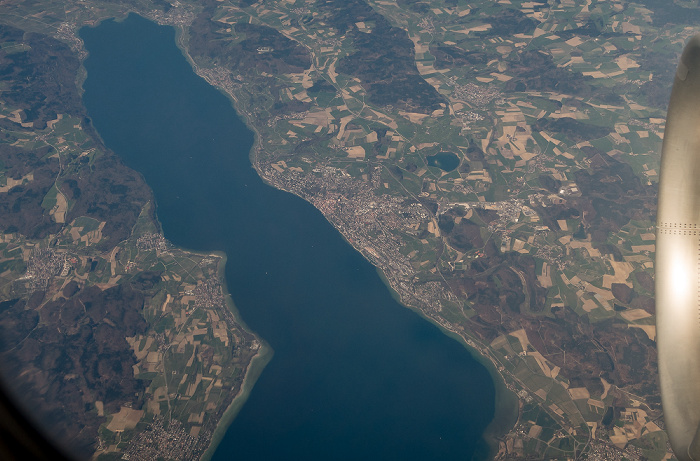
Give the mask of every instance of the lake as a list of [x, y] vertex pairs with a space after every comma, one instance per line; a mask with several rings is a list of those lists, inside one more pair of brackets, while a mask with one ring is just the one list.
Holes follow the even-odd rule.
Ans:
[[446, 172], [451, 171], [455, 169], [459, 166], [460, 160], [458, 156], [453, 153], [449, 152], [440, 152], [436, 154], [428, 156], [426, 158], [428, 165], [431, 166], [437, 167], [441, 169]]
[[274, 349], [274, 355], [214, 454], [214, 459], [268, 460], [273, 459], [481, 459], [488, 456], [488, 447], [481, 435], [494, 416], [495, 387], [489, 373], [462, 345], [395, 300], [372, 265], [353, 249], [313, 206], [302, 199], [264, 184], [248, 160], [254, 137], [233, 108], [228, 98], [196, 75], [176, 45], [174, 29], [155, 24], [133, 14], [121, 22], [107, 20], [97, 27], [80, 30], [88, 52], [84, 99], [90, 117], [107, 146], [144, 177], [155, 193], [158, 216], [166, 237], [178, 246], [201, 251], [219, 250], [227, 253], [226, 279], [231, 295], [244, 321]]

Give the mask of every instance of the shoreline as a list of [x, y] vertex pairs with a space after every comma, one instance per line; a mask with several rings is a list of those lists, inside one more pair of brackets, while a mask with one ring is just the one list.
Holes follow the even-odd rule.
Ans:
[[[460, 333], [447, 327], [418, 308], [403, 303], [398, 292], [392, 287], [382, 269], [368, 260], [374, 267], [393, 298], [403, 306], [438, 327], [442, 333], [460, 343], [478, 363], [485, 367], [494, 385], [495, 395], [493, 419], [482, 432], [482, 439], [489, 448], [488, 459], [493, 459], [498, 452], [501, 437], [514, 427], [519, 415], [519, 399], [506, 385], [504, 376], [499, 372], [491, 357], [470, 344], [476, 341], [465, 332]], [[209, 446], [200, 459], [207, 461], [211, 459], [229, 427], [243, 406], [261, 373], [274, 355], [273, 349], [243, 321], [228, 289], [225, 275], [226, 253], [219, 251], [199, 251], [177, 246], [182, 251], [216, 256], [222, 258], [217, 269], [227, 306], [240, 326], [255, 335], [260, 342], [261, 346], [257, 353], [253, 356], [244, 373], [244, 380], [238, 392], [218, 422]], [[261, 137], [256, 127], [250, 123], [249, 114], [237, 106], [241, 105], [235, 95], [211, 81], [203, 75], [187, 49], [187, 39], [183, 25], [163, 23], [144, 15], [148, 20], [174, 28], [175, 43], [196, 74], [227, 97], [237, 114], [254, 135], [254, 141], [248, 156], [252, 167], [267, 186], [287, 192], [313, 204], [307, 199], [277, 186], [263, 175], [258, 160], [262, 147]], [[365, 255], [351, 243], [337, 227], [333, 226], [341, 237], [367, 260]], [[122, 20], [131, 13], [142, 15], [133, 9], [117, 20]], [[156, 220], [162, 232], [162, 228], [156, 216]]]
[[217, 275], [221, 284], [226, 306], [232, 314], [237, 323], [245, 330], [253, 334], [260, 343], [260, 347], [255, 355], [251, 359], [244, 371], [244, 378], [240, 388], [229, 405], [224, 411], [215, 428], [206, 451], [200, 456], [200, 461], [208, 461], [212, 458], [221, 442], [225, 436], [231, 424], [242, 408], [263, 371], [274, 356], [274, 350], [262, 337], [251, 329], [242, 319], [229, 291], [225, 274], [225, 269], [227, 261], [227, 254], [222, 251], [203, 251], [189, 250], [178, 246], [177, 248], [183, 251], [198, 254], [215, 256], [220, 258], [217, 270]]
[[207, 449], [200, 458], [201, 461], [208, 461], [212, 458], [221, 442], [225, 436], [231, 424], [240, 411], [247, 400], [255, 384], [265, 368], [272, 358], [274, 354], [273, 349], [265, 342], [261, 342], [261, 346], [258, 352], [251, 360], [245, 371], [245, 376], [243, 382], [239, 391], [233, 399], [228, 407], [224, 412], [217, 424]]
[[[229, 427], [247, 400], [255, 384], [265, 368], [274, 355], [274, 350], [263, 338], [249, 327], [242, 318], [231, 296], [225, 275], [225, 269], [228, 257], [225, 252], [216, 250], [212, 251], [190, 249], [182, 246], [173, 244], [175, 249], [188, 253], [217, 257], [221, 259], [217, 265], [217, 273], [226, 305], [237, 323], [245, 330], [253, 334], [261, 346], [251, 359], [244, 371], [243, 383], [217, 423], [207, 448], [201, 456], [199, 461], [210, 461], [227, 432]], [[198, 67], [187, 51], [185, 36], [182, 26], [173, 24], [161, 23], [135, 10], [130, 10], [118, 17], [103, 17], [90, 26], [95, 27], [105, 20], [112, 19], [118, 22], [126, 19], [129, 14], [136, 14], [160, 25], [172, 27], [175, 35], [175, 43], [185, 57], [195, 73], [206, 81], [204, 77], [198, 73]], [[87, 76], [83, 61], [89, 56], [86, 52], [80, 61], [78, 77], [76, 83], [82, 92], [82, 86]], [[157, 202], [153, 199], [154, 211], [154, 220], [158, 230], [161, 234], [167, 240], [163, 227], [157, 215]], [[254, 145], [249, 155], [253, 167], [253, 151], [258, 149], [259, 137], [256, 130], [250, 129], [254, 132], [255, 140]], [[233, 96], [207, 81], [207, 83], [223, 92], [230, 100], [234, 109], [237, 102]], [[104, 143], [98, 131], [99, 140]]]
[[[433, 324], [445, 335], [461, 344], [478, 363], [486, 369], [494, 385], [495, 394], [494, 399], [494, 415], [492, 421], [487, 425], [482, 434], [482, 438], [489, 448], [488, 459], [493, 459], [499, 450], [499, 444], [501, 437], [509, 432], [517, 423], [519, 416], [519, 399], [515, 393], [508, 389], [504, 378], [490, 358], [468, 343], [468, 339], [462, 333], [449, 329], [435, 319], [425, 314], [422, 310], [408, 305], [401, 301], [399, 294], [391, 286], [380, 267], [374, 266], [377, 272], [394, 299], [404, 307], [412, 311], [425, 320]], [[469, 338], [472, 342], [474, 339]]]
[[212, 256], [220, 258], [217, 268], [217, 275], [221, 284], [223, 294], [227, 308], [241, 328], [254, 335], [260, 346], [257, 352], [251, 359], [244, 371], [244, 378], [240, 388], [226, 409], [217, 423], [208, 447], [201, 457], [199, 461], [209, 461], [213, 456], [220, 443], [225, 436], [229, 427], [247, 400], [255, 384], [265, 368], [274, 356], [274, 350], [263, 338], [249, 327], [241, 317], [229, 291], [225, 274], [225, 269], [227, 261], [227, 254], [222, 251], [201, 251], [188, 249], [184, 247], [173, 245], [177, 249], [184, 252], [206, 256]]
[[[507, 388], [504, 376], [500, 374], [491, 359], [469, 344], [464, 336], [456, 331], [450, 330], [418, 308], [410, 306], [403, 302], [386, 277], [382, 269], [374, 264], [359, 249], [355, 247], [333, 223], [329, 221], [344, 241], [367, 260], [375, 269], [394, 299], [404, 307], [416, 313], [422, 318], [438, 327], [442, 333], [460, 343], [478, 363], [485, 367], [494, 384], [495, 392], [495, 406], [493, 420], [487, 425], [482, 434], [482, 438], [489, 448], [488, 459], [493, 459], [498, 452], [500, 439], [514, 427], [519, 417], [519, 400], [516, 394]], [[255, 126], [250, 124], [247, 115], [236, 107], [239, 103], [235, 97], [224, 89], [208, 82], [228, 97], [237, 113], [254, 134], [254, 142], [249, 155], [251, 165], [266, 185], [275, 189], [289, 193], [309, 203], [317, 209], [308, 199], [276, 185], [267, 179], [263, 173], [257, 160], [262, 147], [259, 133]], [[196, 72], [197, 68], [183, 44], [181, 49]]]

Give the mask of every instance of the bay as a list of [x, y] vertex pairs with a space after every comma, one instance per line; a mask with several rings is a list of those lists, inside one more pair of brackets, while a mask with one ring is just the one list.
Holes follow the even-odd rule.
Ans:
[[84, 101], [91, 119], [107, 146], [144, 177], [155, 193], [158, 216], [166, 237], [178, 246], [200, 251], [224, 251], [228, 256], [225, 280], [243, 320], [275, 350], [273, 356], [214, 454], [214, 459], [268, 460], [273, 459], [483, 459], [490, 451], [482, 435], [494, 415], [495, 385], [488, 372], [462, 345], [395, 300], [372, 265], [356, 252], [311, 204], [263, 183], [248, 160], [254, 139], [225, 96], [196, 75], [176, 45], [174, 28], [159, 26], [134, 14], [119, 22], [108, 20], [79, 32], [90, 54], [85, 63]]

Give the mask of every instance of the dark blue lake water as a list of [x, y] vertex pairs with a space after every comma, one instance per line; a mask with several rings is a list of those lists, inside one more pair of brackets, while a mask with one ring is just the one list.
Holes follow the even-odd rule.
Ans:
[[142, 173], [154, 192], [165, 236], [177, 245], [196, 250], [221, 250], [228, 254], [226, 277], [232, 297], [246, 323], [272, 346], [275, 353], [216, 452], [214, 459], [268, 460], [277, 459], [398, 459], [407, 460], [484, 458], [488, 451], [481, 434], [494, 415], [494, 385], [486, 369], [461, 345], [394, 300], [372, 265], [351, 247], [314, 207], [297, 197], [265, 185], [250, 165], [249, 154], [254, 139], [225, 96], [195, 74], [175, 44], [173, 28], [159, 26], [132, 14], [123, 22], [106, 21], [97, 27], [80, 31], [90, 55], [85, 64], [88, 74], [83, 98], [94, 124], [104, 140], [130, 167]]
[[460, 160], [458, 156], [453, 153], [449, 152], [440, 152], [434, 155], [427, 156], [427, 162], [429, 166], [434, 166], [439, 168], [447, 172], [451, 171], [455, 169], [459, 166]]

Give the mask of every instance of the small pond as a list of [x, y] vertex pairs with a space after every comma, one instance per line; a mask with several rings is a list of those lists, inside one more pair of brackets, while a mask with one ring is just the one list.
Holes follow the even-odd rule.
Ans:
[[449, 152], [440, 152], [438, 153], [427, 157], [427, 162], [429, 166], [437, 167], [446, 172], [449, 172], [455, 169], [459, 166], [460, 160], [458, 156], [453, 153]]

